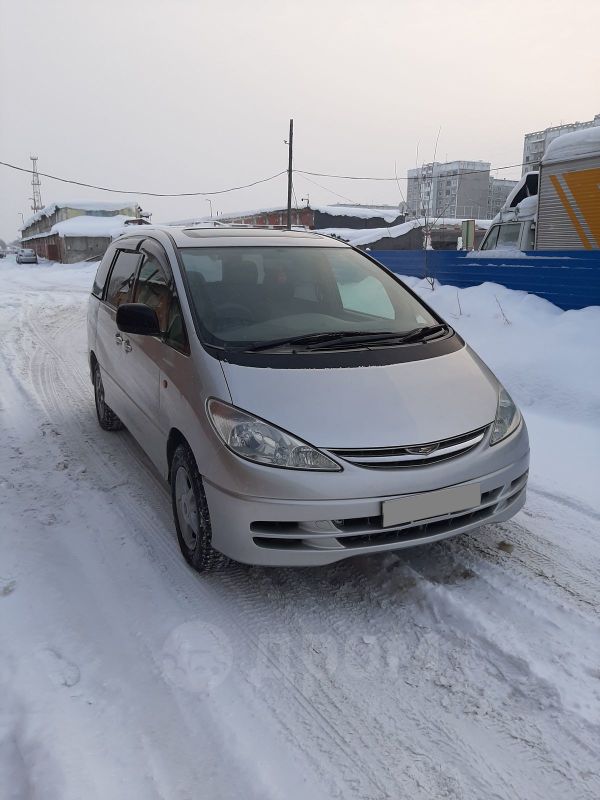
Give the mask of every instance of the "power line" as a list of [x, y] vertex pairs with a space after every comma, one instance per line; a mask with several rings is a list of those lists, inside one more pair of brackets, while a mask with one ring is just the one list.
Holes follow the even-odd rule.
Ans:
[[[365, 181], [384, 181], [389, 182], [398, 180], [397, 176], [391, 177], [369, 176], [359, 176], [332, 174], [310, 171], [296, 169], [293, 171], [301, 174], [321, 177]], [[490, 167], [489, 172], [500, 170], [511, 169], [524, 166], [524, 163], [508, 165], [497, 167]], [[483, 168], [479, 170], [459, 170], [455, 173], [460, 175], [471, 174], [480, 174], [489, 171]], [[419, 180], [418, 176], [413, 177], [404, 178], [407, 180]]]
[[[47, 173], [40, 172], [36, 175], [60, 182], [112, 193], [168, 198], [177, 197], [211, 196], [223, 194], [248, 188], [271, 181], [289, 172], [288, 168], [266, 178], [259, 179], [246, 184], [213, 191], [204, 191], [165, 193], [119, 189], [96, 185], [81, 181], [65, 178]], [[422, 176], [400, 178], [396, 175], [388, 177], [344, 175], [304, 170], [293, 169], [292, 173], [300, 174], [309, 180], [306, 176], [311, 176], [360, 181], [397, 182], [401, 180], [422, 180]], [[8, 162], [0, 161], [0, 165], [18, 171], [34, 175], [34, 170], [18, 166]], [[452, 174], [462, 176], [470, 174], [479, 174], [487, 172], [488, 170], [459, 170], [453, 173], [448, 173], [441, 177], [448, 177]], [[527, 166], [524, 162], [516, 164], [490, 167], [489, 172], [519, 168], [517, 167]], [[343, 196], [313, 181], [317, 186], [338, 196], [343, 198]]]
[[355, 205], [361, 205], [351, 199], [332, 190], [315, 181], [303, 174], [303, 178], [307, 181], [320, 188], [336, 196], [337, 197]]
[[[37, 173], [40, 176], [60, 182], [112, 193], [141, 195], [145, 196], [160, 197], [175, 197], [210, 196], [217, 195], [252, 187], [260, 184], [268, 182], [284, 174], [288, 170], [283, 170], [269, 177], [257, 180], [247, 184], [214, 191], [204, 192], [199, 191], [193, 192], [167, 193], [159, 193], [143, 191], [137, 191], [118, 189], [95, 185], [80, 181], [65, 178], [41, 172]], [[4, 161], [0, 161], [0, 165], [22, 172], [33, 174], [33, 170], [21, 167]]]
[[[342, 175], [295, 169], [293, 171], [305, 175], [332, 178], [365, 181], [381, 181], [416, 180], [421, 180], [423, 176], [400, 178], [396, 175], [392, 177]], [[460, 169], [445, 173], [443, 175], [434, 177], [447, 177], [460, 175], [477, 174], [517, 168], [531, 165], [526, 162], [516, 164], [499, 166], [491, 166], [487, 169], [469, 170], [464, 170]], [[578, 153], [578, 156], [596, 155], [597, 150]], [[446, 165], [442, 162], [438, 162], [441, 167]], [[422, 172], [422, 167], [417, 167], [418, 170]], [[428, 178], [432, 176], [425, 176]]]

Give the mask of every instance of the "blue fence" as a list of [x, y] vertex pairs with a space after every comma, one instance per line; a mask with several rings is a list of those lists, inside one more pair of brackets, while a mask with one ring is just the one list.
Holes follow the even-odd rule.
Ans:
[[464, 287], [474, 286], [486, 282], [494, 282], [512, 289], [523, 290], [540, 296], [564, 309], [577, 309], [592, 305], [600, 305], [600, 251], [583, 251], [557, 252], [541, 255], [537, 252], [530, 252], [515, 258], [486, 258], [483, 254], [467, 257], [467, 253], [459, 251], [389, 250], [373, 250], [370, 254], [393, 272], [418, 278], [433, 277], [441, 283]]

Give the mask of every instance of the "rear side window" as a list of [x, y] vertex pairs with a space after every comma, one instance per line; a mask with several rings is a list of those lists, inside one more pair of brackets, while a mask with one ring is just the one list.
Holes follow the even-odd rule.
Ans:
[[107, 276], [114, 257], [114, 249], [110, 248], [101, 261], [97, 271], [92, 289], [92, 294], [100, 300], [102, 297]]
[[121, 304], [128, 301], [135, 274], [141, 258], [140, 254], [124, 251], [119, 251], [109, 279], [106, 300], [109, 304], [116, 308]]

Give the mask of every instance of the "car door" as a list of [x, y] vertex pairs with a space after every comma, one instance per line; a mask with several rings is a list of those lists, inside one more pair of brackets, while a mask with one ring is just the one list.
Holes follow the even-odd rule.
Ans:
[[96, 356], [101, 369], [106, 401], [128, 428], [132, 413], [127, 389], [128, 379], [123, 350], [124, 335], [119, 332], [116, 323], [116, 311], [120, 304], [130, 301], [136, 272], [142, 257], [137, 251], [120, 248], [116, 251], [110, 270], [105, 290], [98, 308], [96, 328]]
[[164, 357], [170, 323], [173, 291], [173, 277], [165, 251], [156, 241], [146, 240], [140, 249], [143, 258], [136, 276], [132, 296], [132, 302], [142, 303], [154, 309], [158, 318], [161, 336], [154, 337], [131, 334], [124, 335], [123, 351], [127, 375], [127, 388], [130, 402], [135, 411], [135, 418], [129, 427], [153, 461], [158, 465], [166, 450], [166, 440], [169, 432], [167, 423], [161, 418], [159, 405], [161, 373], [161, 363]]

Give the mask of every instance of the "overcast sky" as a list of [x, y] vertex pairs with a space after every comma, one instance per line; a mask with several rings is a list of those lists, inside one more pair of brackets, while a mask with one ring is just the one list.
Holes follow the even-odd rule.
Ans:
[[[287, 127], [290, 116], [295, 119], [295, 167], [317, 172], [389, 176], [432, 158], [439, 128], [438, 160], [483, 159], [499, 166], [521, 162], [523, 134], [553, 124], [591, 118], [600, 111], [600, 0], [445, 0], [227, 0], [0, 0], [0, 160], [30, 167], [29, 153], [38, 154], [40, 171], [110, 187], [157, 192], [208, 191], [245, 183], [279, 172], [287, 167]], [[362, 183], [315, 177], [322, 188], [295, 176], [296, 197], [322, 203], [341, 201], [396, 203], [401, 199], [396, 183]], [[15, 237], [21, 214], [30, 215], [30, 176], [0, 167], [0, 238]], [[284, 203], [286, 190], [283, 176], [269, 184], [213, 198], [214, 209], [221, 212]], [[171, 199], [139, 198], [157, 221], [207, 214], [210, 206], [203, 198]], [[121, 197], [42, 180], [42, 201], [97, 198], [111, 201]], [[520, 168], [497, 173], [504, 177], [519, 177]]]

